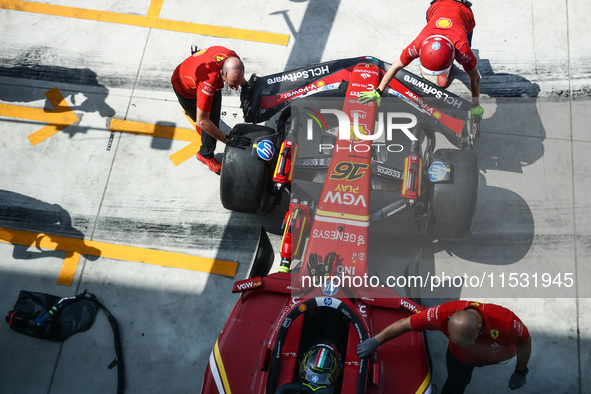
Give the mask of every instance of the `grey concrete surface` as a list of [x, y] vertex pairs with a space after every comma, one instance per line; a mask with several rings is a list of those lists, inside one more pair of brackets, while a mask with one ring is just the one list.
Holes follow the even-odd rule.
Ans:
[[[323, 61], [365, 54], [391, 63], [423, 26], [428, 1], [414, 2], [325, 0], [159, 1], [56, 0], [30, 3], [7, 0], [0, 2], [0, 104], [52, 110], [45, 93], [56, 86], [80, 121], [32, 147], [27, 137], [46, 124], [0, 113], [0, 202], [0, 227], [107, 243], [239, 262], [236, 276], [232, 277], [83, 254], [70, 287], [56, 284], [66, 254], [44, 247], [26, 247], [0, 242], [0, 313], [10, 311], [21, 289], [70, 296], [86, 289], [97, 295], [119, 321], [125, 358], [127, 393], [198, 393], [211, 349], [237, 297], [230, 292], [233, 281], [246, 277], [260, 225], [267, 229], [277, 252], [280, 241], [281, 210], [263, 218], [227, 212], [220, 204], [218, 178], [193, 158], [175, 166], [168, 157], [186, 146], [187, 142], [109, 131], [112, 119], [190, 128], [169, 86], [170, 74], [189, 53], [190, 45], [223, 45], [233, 49], [244, 59], [248, 73], [263, 75]], [[589, 153], [591, 142], [589, 122], [591, 77], [588, 21], [591, 5], [587, 0], [474, 1], [477, 26], [472, 43], [479, 58], [485, 114], [482, 137], [475, 148], [482, 169], [476, 220], [472, 237], [460, 244], [425, 244], [420, 269], [451, 275], [572, 273], [575, 285], [569, 288], [528, 284], [514, 288], [451, 288], [425, 296], [426, 306], [457, 298], [499, 303], [515, 311], [530, 329], [534, 345], [525, 393], [590, 393], [590, 313], [591, 212], [587, 197], [591, 192]], [[0, 330], [0, 393], [106, 393], [116, 391], [116, 370], [106, 368], [114, 357], [111, 331], [105, 316], [100, 313], [91, 329], [59, 344], [21, 336], [4, 325]], [[69, 7], [142, 17], [160, 3], [159, 19], [289, 35], [288, 45], [274, 44], [87, 19]], [[477, 369], [467, 393], [504, 393], [514, 366], [513, 360], [505, 364]], [[445, 380], [445, 337], [432, 332], [433, 382], [440, 388]], [[223, 131], [227, 131], [242, 118], [235, 93], [224, 91]], [[467, 76], [457, 70], [449, 90], [467, 98]], [[396, 274], [401, 266], [393, 263], [379, 274]], [[393, 250], [393, 259], [409, 257]], [[408, 70], [418, 72], [417, 61]]]

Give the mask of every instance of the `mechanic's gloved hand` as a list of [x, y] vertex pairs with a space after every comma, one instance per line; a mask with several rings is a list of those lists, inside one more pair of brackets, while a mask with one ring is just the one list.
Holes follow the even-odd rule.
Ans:
[[316, 253], [311, 253], [308, 257], [307, 264], [308, 272], [313, 276], [319, 277], [323, 275], [320, 269], [321, 257]]
[[483, 107], [481, 107], [479, 103], [477, 104], [472, 104], [471, 110], [471, 114], [473, 121], [481, 120], [483, 117], [484, 111]]
[[511, 377], [509, 381], [508, 387], [512, 390], [518, 389], [526, 384], [526, 376], [529, 371], [526, 367], [526, 371], [519, 371], [515, 370]]
[[335, 252], [331, 252], [325, 257], [323, 266], [323, 273], [325, 276], [329, 276], [332, 272], [332, 270], [335, 265], [338, 267], [343, 262], [343, 258], [339, 258], [341, 257]]
[[250, 138], [242, 136], [234, 135], [227, 135], [223, 141], [226, 145], [239, 148], [244, 149], [252, 144], [252, 142]]
[[367, 103], [371, 101], [376, 101], [378, 106], [380, 105], [381, 101], [381, 91], [378, 89], [374, 90], [361, 92], [358, 97], [358, 100], [363, 104]]
[[357, 350], [357, 354], [360, 359], [366, 358], [374, 355], [376, 351], [379, 346], [379, 344], [375, 338], [376, 337], [371, 337], [359, 344]]

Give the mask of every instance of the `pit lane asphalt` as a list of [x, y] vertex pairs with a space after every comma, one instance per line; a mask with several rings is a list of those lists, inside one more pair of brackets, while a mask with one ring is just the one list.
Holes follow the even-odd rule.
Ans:
[[[335, 59], [367, 54], [391, 62], [423, 25], [428, 2], [406, 2], [402, 10], [389, 1], [358, 2], [339, 0], [219, 2], [167, 1], [47, 1], [40, 3], [0, 0], [0, 104], [5, 104], [0, 115], [2, 166], [0, 170], [0, 232], [6, 242], [0, 243], [0, 313], [11, 309], [21, 289], [70, 296], [85, 289], [97, 295], [119, 321], [124, 350], [128, 393], [198, 392], [211, 349], [237, 297], [230, 292], [232, 283], [247, 276], [259, 226], [264, 225], [278, 251], [281, 211], [264, 218], [226, 212], [219, 202], [219, 178], [193, 159], [173, 163], [170, 156], [189, 145], [185, 140], [155, 137], [156, 126], [190, 129], [169, 86], [170, 73], [189, 53], [190, 45], [223, 45], [235, 50], [244, 60], [248, 73], [263, 75]], [[590, 393], [590, 366], [590, 206], [586, 197], [591, 193], [589, 151], [591, 140], [588, 123], [591, 62], [586, 19], [591, 7], [587, 0], [541, 1], [473, 2], [477, 25], [473, 41], [479, 60], [485, 116], [482, 125], [483, 135], [476, 148], [481, 168], [481, 186], [473, 236], [461, 244], [439, 243], [425, 246], [420, 269], [448, 275], [521, 273], [573, 273], [575, 286], [567, 290], [532, 285], [489, 289], [467, 288], [438, 292], [423, 302], [427, 306], [457, 298], [499, 303], [515, 311], [529, 328], [534, 341], [528, 381], [521, 393]], [[117, 371], [106, 368], [114, 356], [111, 330], [101, 313], [91, 329], [60, 344], [29, 338], [11, 331], [6, 324], [0, 331], [0, 391], [4, 393], [114, 393]], [[27, 108], [53, 110], [46, 92], [56, 87], [79, 120], [49, 138], [28, 137], [44, 126]], [[233, 278], [165, 265], [174, 253], [240, 263]], [[469, 393], [504, 393], [515, 362], [475, 370]], [[429, 335], [434, 365], [433, 382], [441, 387], [445, 379], [445, 338], [437, 333]], [[60, 237], [79, 239], [100, 251], [94, 257], [87, 248], [77, 264], [71, 255], [51, 249], [64, 240]], [[225, 91], [223, 129], [228, 132], [241, 116], [236, 96]], [[134, 247], [135, 255], [155, 250], [168, 253], [154, 265], [123, 256], [121, 246]], [[137, 129], [135, 122], [149, 125], [149, 137], [113, 129], [113, 119]], [[463, 96], [468, 95], [464, 73], [456, 72], [450, 90]], [[27, 247], [18, 244], [24, 239], [41, 239], [37, 234], [49, 234], [50, 242]], [[380, 275], [397, 274], [399, 265], [387, 263], [377, 265]], [[64, 267], [69, 268], [71, 286], [56, 284]], [[409, 250], [387, 251], [392, 259], [408, 260]], [[209, 26], [183, 25], [175, 30], [177, 21]], [[245, 30], [216, 30], [217, 25]], [[230, 35], [224, 39], [206, 33]], [[270, 36], [245, 31], [276, 33]], [[417, 63], [408, 68], [417, 73]]]

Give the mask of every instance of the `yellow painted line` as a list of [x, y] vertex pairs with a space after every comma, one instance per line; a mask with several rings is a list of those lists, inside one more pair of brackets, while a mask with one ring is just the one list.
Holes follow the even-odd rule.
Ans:
[[185, 161], [194, 157], [199, 150], [201, 146], [201, 141], [195, 141], [178, 151], [168, 156], [175, 166], [177, 166]]
[[162, 0], [151, 1], [147, 16], [141, 16], [63, 6], [16, 0], [0, 0], [0, 8], [17, 11], [73, 18], [141, 27], [153, 28], [157, 29], [202, 35], [236, 39], [282, 45], [287, 46], [289, 35], [243, 29], [169, 20], [158, 18], [162, 4]]
[[80, 258], [75, 255], [88, 255], [113, 259], [142, 263], [209, 273], [232, 277], [236, 274], [238, 263], [229, 261], [150, 249], [100, 242], [55, 235], [4, 228], [0, 227], [0, 241], [8, 243], [67, 252], [59, 277], [58, 284], [71, 284]]
[[196, 130], [194, 130], [169, 126], [130, 121], [117, 119], [112, 119], [109, 129], [111, 131], [116, 131], [140, 135], [177, 140], [193, 142], [201, 139]]
[[163, 19], [159, 19], [155, 21], [154, 25], [148, 26], [157, 29], [218, 37], [235, 39], [273, 44], [286, 46], [288, 43], [289, 36], [284, 34], [270, 33], [250, 30], [193, 23], [189, 22], [183, 22]]
[[[44, 93], [55, 110], [49, 111], [42, 109], [25, 107], [0, 103], [0, 116], [50, 123], [50, 124], [29, 135], [30, 142], [34, 146], [47, 139], [79, 120], [67, 103], [57, 87], [55, 87]], [[176, 166], [195, 155], [201, 146], [201, 139], [195, 129], [188, 129], [162, 125], [112, 119], [108, 130], [147, 136], [185, 141], [190, 142], [190, 144], [169, 156], [171, 160]], [[188, 118], [193, 125], [193, 121]]]
[[133, 134], [178, 140], [191, 142], [190, 144], [169, 156], [174, 165], [176, 166], [189, 159], [196, 154], [201, 146], [201, 140], [199, 135], [195, 129], [187, 129], [161, 125], [157, 125], [139, 122], [129, 121], [116, 119], [112, 119], [109, 129], [111, 131], [123, 132]]
[[32, 134], [28, 137], [32, 145], [36, 145], [60, 131], [71, 125], [79, 120], [64, 99], [56, 86], [45, 93], [49, 101], [54, 108], [53, 112], [43, 109], [31, 108], [0, 103], [0, 116], [2, 116], [50, 123], [50, 125], [44, 127]]
[[153, 18], [157, 19], [159, 17], [164, 0], [152, 0], [150, 4], [149, 9], [147, 14], [147, 18]]
[[57, 283], [58, 285], [71, 286], [81, 257], [81, 253], [71, 252], [66, 252], [66, 256], [62, 265], [58, 278]]

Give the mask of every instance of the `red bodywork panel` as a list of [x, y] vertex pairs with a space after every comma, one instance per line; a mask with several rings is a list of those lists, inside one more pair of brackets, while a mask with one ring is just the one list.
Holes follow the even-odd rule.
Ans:
[[[297, 359], [305, 313], [311, 309], [309, 303], [325, 303], [329, 300], [342, 303], [348, 313], [353, 312], [361, 322], [369, 337], [373, 336], [390, 324], [424, 308], [407, 299], [401, 298], [389, 288], [365, 292], [354, 302], [341, 290], [333, 297], [327, 297], [318, 289], [303, 298], [292, 297], [292, 274], [274, 273], [262, 279], [262, 286], [244, 293], [236, 304], [220, 335], [210, 358], [201, 393], [266, 393], [274, 351], [277, 350], [280, 327], [288, 325], [280, 350], [279, 368], [276, 377], [276, 388], [291, 381], [298, 366]], [[430, 374], [423, 333], [411, 331], [381, 346], [367, 368], [365, 393], [395, 393], [425, 393], [430, 382]], [[352, 325], [348, 333], [347, 349], [343, 357], [344, 361], [342, 394], [357, 393], [360, 361], [355, 354], [360, 337]], [[295, 311], [297, 316], [292, 321], [287, 320]]]
[[[347, 275], [360, 276], [367, 272], [367, 251], [370, 215], [369, 204], [371, 173], [371, 140], [360, 139], [351, 129], [348, 133], [351, 139], [337, 139], [316, 212], [304, 261], [313, 253], [324, 259], [331, 253], [337, 253], [337, 259]], [[373, 135], [377, 106], [374, 101], [362, 105], [357, 99], [360, 91], [370, 90], [379, 82], [380, 70], [376, 65], [366, 64], [356, 66], [351, 74], [349, 88], [342, 111], [348, 116], [351, 128], [355, 125], [353, 113], [363, 114], [357, 125], [361, 135]], [[306, 276], [310, 274], [305, 264], [299, 275]], [[336, 263], [330, 271], [325, 273], [335, 276]]]
[[[450, 129], [450, 130], [461, 136], [463, 127], [463, 120], [456, 118], [445, 113], [423, 99], [395, 78], [387, 85], [399, 96], [414, 103]], [[296, 90], [272, 96], [264, 96], [260, 104], [261, 108], [270, 108], [289, 101], [297, 97], [304, 96], [324, 87], [333, 84], [337, 84], [343, 81], [349, 81], [353, 68], [347, 68], [323, 78], [321, 81], [316, 81], [309, 84]], [[386, 72], [380, 68], [381, 76]], [[379, 79], [378, 83], [373, 86], [371, 90], [379, 85]]]
[[[353, 278], [366, 276], [367, 270], [368, 239], [370, 215], [369, 204], [371, 173], [371, 141], [356, 137], [351, 133], [351, 139], [338, 139], [315, 214], [299, 274], [276, 273], [263, 278], [254, 278], [237, 282], [233, 291], [242, 291], [242, 296], [236, 304], [216, 343], [208, 364], [201, 393], [273, 393], [280, 385], [297, 381], [298, 355], [307, 349], [307, 341], [317, 332], [324, 332], [328, 323], [334, 324], [338, 331], [343, 367], [339, 392], [344, 394], [379, 393], [400, 393], [409, 394], [430, 392], [430, 371], [424, 335], [418, 332], [407, 333], [381, 346], [374, 358], [361, 360], [356, 355], [358, 344], [393, 323], [425, 308], [402, 297], [389, 288], [346, 286], [329, 290], [318, 287], [302, 288], [303, 279], [311, 274], [306, 263], [313, 255], [322, 264], [329, 254], [336, 255], [330, 270], [322, 273], [338, 276], [337, 267], [342, 267], [341, 272]], [[361, 135], [372, 135], [377, 106], [373, 103], [361, 104], [357, 99], [359, 92], [374, 89], [383, 73], [375, 64], [360, 63], [348, 75], [350, 82], [343, 110], [351, 119], [354, 112], [365, 112], [360, 125]]]

